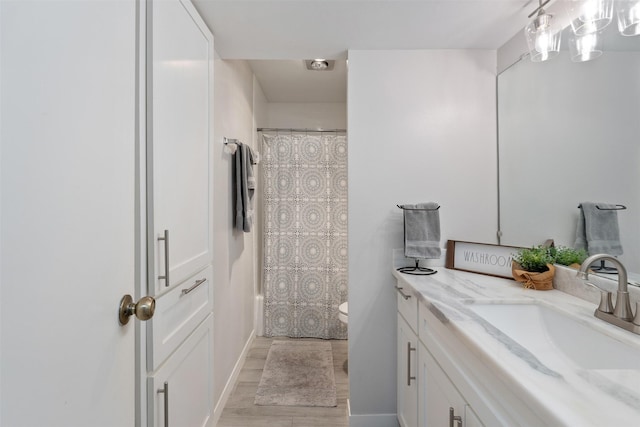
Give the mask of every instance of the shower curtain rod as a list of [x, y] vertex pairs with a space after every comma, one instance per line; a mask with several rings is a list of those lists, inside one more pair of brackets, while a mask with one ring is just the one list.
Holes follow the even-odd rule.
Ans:
[[346, 132], [346, 129], [328, 129], [322, 130], [306, 129], [284, 128], [257, 128], [258, 133], [259, 132], [266, 131], [274, 131], [295, 132], [306, 133], [313, 132], [317, 132], [321, 133], [326, 132]]

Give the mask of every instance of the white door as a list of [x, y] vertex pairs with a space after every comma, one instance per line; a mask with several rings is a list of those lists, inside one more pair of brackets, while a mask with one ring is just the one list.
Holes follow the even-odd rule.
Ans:
[[135, 295], [136, 269], [136, 72], [136, 0], [83, 1], [0, 1], [0, 5], [1, 151], [1, 246], [0, 301], [1, 327], [0, 424], [4, 427], [29, 426], [90, 426], [127, 427], [135, 424], [135, 321], [120, 327], [117, 316], [119, 301], [124, 294]]

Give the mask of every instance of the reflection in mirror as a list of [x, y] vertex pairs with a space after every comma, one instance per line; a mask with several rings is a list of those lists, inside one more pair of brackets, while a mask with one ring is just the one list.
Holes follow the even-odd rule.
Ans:
[[[621, 241], [624, 253], [618, 257], [628, 270], [640, 273], [640, 37], [623, 37], [612, 31], [606, 34], [603, 54], [596, 60], [580, 63], [572, 63], [566, 46], [558, 57], [543, 63], [533, 63], [526, 57], [498, 76], [499, 187], [501, 244], [519, 246], [538, 245], [551, 237], [557, 245], [574, 246], [580, 202], [587, 201], [626, 205], [627, 209], [618, 212]], [[568, 30], [564, 29], [563, 40], [568, 40]]]

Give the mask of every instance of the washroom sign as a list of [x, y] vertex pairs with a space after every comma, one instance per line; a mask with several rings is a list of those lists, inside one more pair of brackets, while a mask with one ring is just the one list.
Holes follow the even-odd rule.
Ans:
[[521, 248], [512, 246], [506, 246], [482, 243], [448, 240], [445, 266], [446, 268], [483, 274], [487, 275], [512, 279], [512, 261], [513, 255]]

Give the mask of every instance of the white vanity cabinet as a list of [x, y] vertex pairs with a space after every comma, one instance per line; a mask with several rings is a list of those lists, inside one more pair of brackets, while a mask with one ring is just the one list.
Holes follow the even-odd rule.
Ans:
[[158, 295], [183, 281], [212, 262], [212, 160], [210, 151], [213, 132], [213, 36], [188, 0], [160, 0], [150, 2], [147, 22], [149, 38], [148, 48], [147, 123], [147, 156], [148, 264], [150, 293]]
[[418, 353], [417, 322], [418, 318], [417, 311], [417, 301], [415, 296], [399, 287], [398, 289], [397, 344], [397, 416], [401, 427], [413, 427], [417, 425], [418, 407], [418, 398], [417, 364]]
[[[542, 426], [546, 425], [535, 413], [529, 405], [515, 394], [479, 359], [461, 342], [455, 337], [447, 326], [449, 322], [438, 309], [426, 301], [421, 301], [418, 306], [419, 365], [418, 370], [419, 394], [419, 427], [450, 425], [457, 427], [529, 425], [527, 426]], [[454, 411], [451, 417], [461, 417], [452, 420], [454, 424], [449, 424], [451, 407]]]
[[438, 426], [477, 427], [483, 426], [471, 407], [464, 399], [424, 345], [420, 342], [418, 361], [418, 390], [419, 405], [418, 426]]
[[444, 426], [467, 427], [478, 427], [484, 425], [460, 392], [436, 360], [429, 350], [429, 346], [433, 345], [434, 339], [427, 337], [429, 324], [427, 320], [428, 312], [424, 303], [418, 301], [414, 290], [409, 286], [403, 286], [400, 281], [395, 285], [398, 292], [397, 299], [398, 314], [397, 327], [397, 418], [401, 427], [439, 427]]

